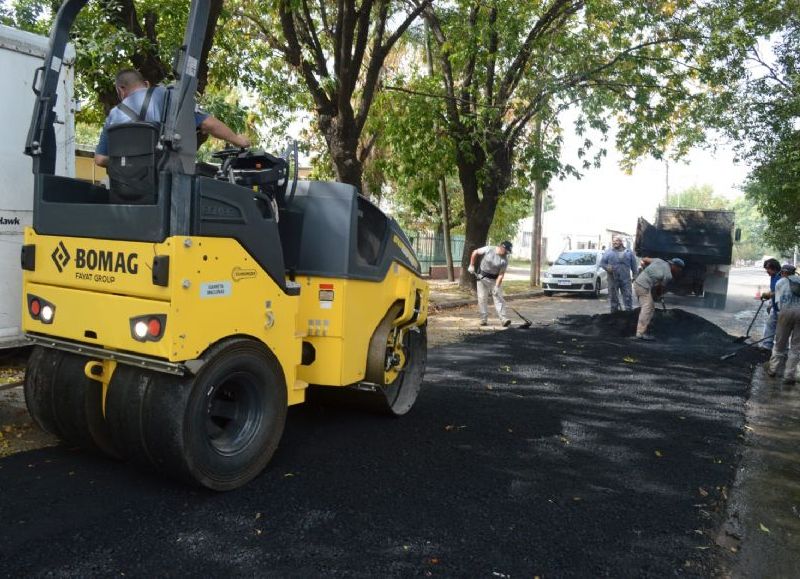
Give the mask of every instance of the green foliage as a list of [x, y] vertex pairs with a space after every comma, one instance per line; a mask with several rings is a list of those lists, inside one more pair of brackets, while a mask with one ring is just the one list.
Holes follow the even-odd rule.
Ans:
[[668, 195], [666, 205], [670, 207], [677, 207], [691, 209], [725, 209], [729, 206], [729, 202], [726, 198], [714, 195], [713, 187], [709, 184], [699, 185], [695, 185], [685, 189], [680, 192]]
[[756, 261], [764, 256], [778, 253], [770, 245], [767, 239], [768, 224], [767, 220], [759, 211], [754, 201], [748, 195], [743, 195], [735, 200], [729, 207], [735, 211], [735, 227], [741, 230], [741, 240], [734, 243], [734, 260], [747, 260]]
[[724, 80], [726, 89], [715, 96], [718, 112], [717, 124], [727, 131], [737, 144], [739, 154], [754, 167], [745, 186], [747, 196], [767, 219], [769, 226], [763, 234], [766, 241], [782, 251], [797, 246], [800, 229], [800, 114], [800, 3], [796, 0], [731, 0], [719, 2], [720, 26], [713, 36], [714, 73]]
[[764, 233], [765, 241], [782, 250], [789, 250], [797, 246], [800, 239], [800, 130], [793, 135], [787, 137], [772, 149], [770, 158], [762, 160], [753, 170], [745, 186], [746, 196], [755, 203], [761, 213], [767, 218], [769, 226]]

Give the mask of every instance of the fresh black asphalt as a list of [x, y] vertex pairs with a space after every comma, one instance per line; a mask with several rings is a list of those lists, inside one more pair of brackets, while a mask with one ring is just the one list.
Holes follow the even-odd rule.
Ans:
[[341, 409], [307, 405], [291, 409], [280, 449], [265, 473], [245, 488], [222, 495], [188, 488], [128, 466], [60, 446], [16, 455], [0, 460], [0, 576], [144, 577], [165, 576], [387, 577], [424, 576], [496, 577], [707, 576], [714, 574], [719, 548], [713, 542], [741, 449], [745, 404], [753, 364], [762, 358], [748, 350], [724, 363], [718, 358], [736, 347], [721, 330], [687, 313], [659, 312], [653, 329], [663, 338], [657, 343], [642, 343], [625, 338], [631, 327], [626, 315], [573, 318], [568, 325], [487, 333], [430, 352], [425, 385], [415, 408], [404, 418], [393, 419]]

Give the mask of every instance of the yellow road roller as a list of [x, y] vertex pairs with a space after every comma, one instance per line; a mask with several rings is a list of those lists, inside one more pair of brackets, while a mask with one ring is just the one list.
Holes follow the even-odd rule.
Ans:
[[55, 18], [48, 56], [33, 82], [36, 100], [25, 152], [32, 157], [35, 180], [33, 224], [26, 229], [21, 258], [23, 273], [23, 329], [34, 348], [27, 367], [25, 393], [29, 412], [42, 428], [67, 442], [144, 465], [210, 489], [231, 490], [248, 482], [265, 468], [281, 439], [288, 407], [311, 398], [339, 400], [393, 415], [408, 413], [418, 396], [425, 368], [428, 288], [411, 245], [399, 226], [348, 184], [296, 180], [296, 154], [277, 157], [260, 150], [223, 150], [216, 155], [220, 164], [197, 166], [194, 118], [197, 67], [207, 22], [208, 0], [193, 0], [184, 39], [161, 122], [126, 122], [108, 128], [110, 182], [107, 187], [55, 175], [54, 112], [58, 74], [71, 25], [87, 0], [65, 0]]

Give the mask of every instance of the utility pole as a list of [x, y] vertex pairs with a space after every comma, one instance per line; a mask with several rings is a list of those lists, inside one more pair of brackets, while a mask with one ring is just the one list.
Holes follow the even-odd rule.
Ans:
[[665, 157], [665, 190], [664, 207], [669, 206], [669, 196], [670, 192], [669, 177], [669, 161]]
[[[441, 210], [441, 217], [444, 241], [444, 248], [448, 279], [451, 282], [455, 281], [451, 242], [449, 216], [449, 202], [447, 192], [445, 177], [440, 175], [438, 186]], [[434, 75], [430, 33], [426, 21], [425, 26], [426, 58], [429, 77]], [[433, 129], [436, 130], [436, 124]]]

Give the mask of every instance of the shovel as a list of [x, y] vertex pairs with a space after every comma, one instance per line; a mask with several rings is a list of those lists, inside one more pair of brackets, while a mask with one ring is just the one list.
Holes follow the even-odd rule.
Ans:
[[728, 354], [721, 356], [719, 360], [727, 360], [735, 356], [744, 349], [750, 346], [753, 346], [773, 337], [775, 336], [767, 336], [751, 343], [746, 344], [734, 351]]
[[754, 323], [763, 307], [765, 300], [762, 300], [758, 308], [749, 325], [745, 335], [735, 338], [734, 343], [743, 343], [749, 338], [749, 334], [752, 328]]
[[516, 309], [512, 307], [509, 308], [518, 316], [523, 320], [523, 323], [518, 327], [525, 329], [530, 328], [532, 324], [531, 320], [528, 319], [523, 316]]

